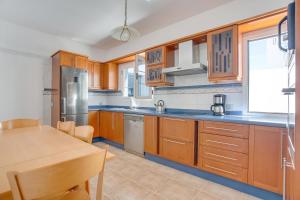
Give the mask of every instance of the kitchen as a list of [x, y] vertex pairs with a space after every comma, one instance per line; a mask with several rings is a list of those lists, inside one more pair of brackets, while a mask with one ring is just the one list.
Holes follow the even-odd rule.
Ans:
[[[3, 138], [3, 152], [14, 148], [7, 143], [9, 130], [5, 130], [7, 119], [37, 118], [43, 126], [39, 133], [53, 132], [55, 128], [74, 137], [68, 139], [57, 132], [57, 136], [71, 145], [68, 149], [71, 155], [71, 146], [84, 147], [84, 151], [76, 150], [76, 155], [101, 151], [102, 158], [108, 161], [99, 176], [97, 187], [95, 177], [85, 183], [92, 198], [97, 192], [97, 199], [296, 199], [300, 199], [300, 195], [296, 188], [299, 181], [299, 131], [297, 127], [299, 109], [297, 103], [297, 80], [298, 40], [299, 3], [285, 0], [265, 2], [227, 1], [215, 1], [208, 3], [191, 1], [187, 9], [191, 16], [184, 12], [180, 22], [169, 14], [155, 13], [163, 19], [161, 29], [136, 29], [126, 25], [136, 6], [142, 4], [154, 6], [149, 11], [156, 6], [165, 6], [153, 0], [138, 3], [133, 0], [118, 1], [118, 12], [123, 18], [125, 10], [125, 24], [119, 29], [115, 29], [110, 36], [95, 46], [89, 41], [74, 36], [69, 42], [67, 31], [59, 40], [53, 36], [55, 16], [50, 23], [53, 27], [44, 25], [38, 31], [25, 25], [33, 19], [21, 20], [9, 11], [10, 6], [21, 2], [16, 0], [10, 3], [4, 1], [3, 7], [8, 9], [2, 16], [3, 33], [2, 50], [2, 65], [12, 67], [3, 71], [2, 80], [9, 82], [11, 92], [5, 92], [6, 96], [2, 101], [0, 143]], [[6, 182], [0, 186], [0, 197], [7, 198], [10, 183], [5, 178], [9, 169], [21, 169], [19, 165], [8, 168], [4, 162], [13, 162], [3, 154], [5, 158], [0, 164], [0, 180], [4, 177]], [[24, 9], [18, 8], [20, 16], [29, 12], [34, 7], [27, 5]], [[20, 137], [22, 127], [11, 131], [15, 137]], [[66, 148], [48, 138], [53, 147]], [[202, 12], [196, 9], [200, 4], [205, 5]], [[64, 12], [58, 9], [58, 18], [64, 16]], [[229, 17], [228, 10], [239, 10]], [[85, 17], [76, 16], [80, 25]], [[77, 143], [78, 139], [94, 145]], [[47, 6], [54, 9], [55, 5], [48, 2]], [[30, 162], [26, 160], [26, 168], [30, 169]], [[7, 91], [6, 84], [2, 83], [3, 91]], [[13, 199], [17, 199], [12, 186]], [[69, 126], [76, 127], [68, 133]], [[59, 128], [58, 123], [67, 124]], [[24, 135], [30, 134], [24, 128]], [[137, 23], [132, 27], [142, 27]], [[92, 10], [92, 5], [86, 5]]]

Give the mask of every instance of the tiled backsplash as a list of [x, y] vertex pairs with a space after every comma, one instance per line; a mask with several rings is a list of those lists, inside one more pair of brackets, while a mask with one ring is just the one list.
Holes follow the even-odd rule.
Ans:
[[[183, 87], [179, 87], [179, 89], [167, 88], [162, 88], [154, 90], [153, 99], [137, 99], [129, 97], [124, 97], [121, 92], [117, 93], [104, 94], [100, 93], [90, 93], [89, 98], [89, 105], [118, 105], [125, 106], [148, 107], [154, 107], [154, 103], [161, 99], [164, 100], [167, 108], [195, 109], [205, 110], [209, 110], [212, 104], [213, 100], [213, 95], [220, 93], [227, 95], [226, 104], [227, 110], [232, 111], [242, 111], [243, 107], [243, 101], [242, 88], [241, 84], [223, 84], [219, 85], [213, 84], [208, 83], [207, 78], [203, 75], [191, 75], [189, 76], [183, 76], [175, 78], [175, 86], [189, 86], [185, 88]], [[193, 85], [193, 87], [189, 87]]]

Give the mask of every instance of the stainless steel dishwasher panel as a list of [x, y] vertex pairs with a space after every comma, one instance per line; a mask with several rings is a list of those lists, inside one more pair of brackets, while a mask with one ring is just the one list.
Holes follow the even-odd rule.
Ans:
[[125, 114], [124, 117], [125, 132], [124, 145], [125, 150], [129, 152], [140, 156], [144, 156], [144, 119], [143, 115]]

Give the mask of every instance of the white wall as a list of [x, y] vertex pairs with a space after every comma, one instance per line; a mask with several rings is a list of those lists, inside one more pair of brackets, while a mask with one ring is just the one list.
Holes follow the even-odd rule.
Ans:
[[189, 18], [170, 25], [164, 28], [160, 29], [156, 31], [143, 36], [135, 40], [117, 47], [110, 49], [105, 55], [105, 60], [109, 60], [118, 57], [124, 56], [130, 53], [138, 51], [173, 40], [186, 36], [201, 32], [224, 25], [248, 18], [271, 11], [281, 8], [286, 7], [291, 0], [235, 0], [211, 10], [202, 13]]
[[62, 49], [87, 55], [93, 59], [100, 60], [103, 54], [102, 50], [92, 48], [74, 41], [62, 38], [37, 31], [1, 20], [0, 21], [0, 89], [1, 93], [0, 104], [0, 121], [15, 118], [27, 118], [25, 117], [35, 118], [46, 124], [50, 124], [51, 99], [51, 95], [43, 95], [43, 88], [51, 88], [51, 55], [60, 49]]

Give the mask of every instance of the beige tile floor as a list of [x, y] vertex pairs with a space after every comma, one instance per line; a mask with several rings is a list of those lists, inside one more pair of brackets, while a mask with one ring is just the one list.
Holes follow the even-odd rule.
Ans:
[[[104, 185], [103, 189], [104, 193], [104, 200], [257, 200], [257, 198], [206, 180], [168, 167], [128, 153], [119, 149], [110, 146], [108, 150], [116, 155], [113, 159], [106, 162], [104, 177]], [[97, 176], [91, 180], [91, 196], [95, 197], [96, 184]], [[102, 147], [103, 143], [95, 143], [96, 146]]]

